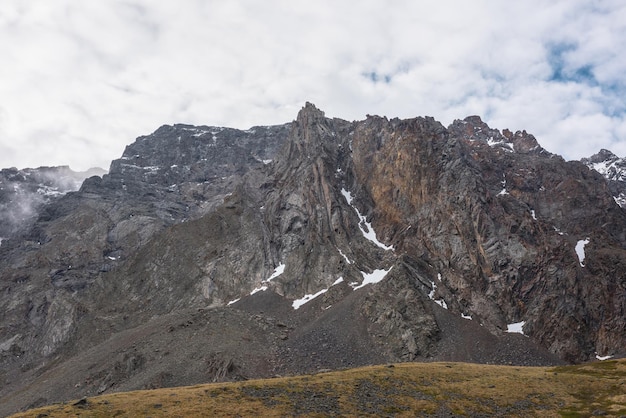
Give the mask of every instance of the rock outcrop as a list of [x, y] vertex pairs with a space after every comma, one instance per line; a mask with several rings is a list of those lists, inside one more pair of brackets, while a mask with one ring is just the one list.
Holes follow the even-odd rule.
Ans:
[[[429, 117], [403, 120], [371, 116], [356, 123], [329, 117], [308, 102], [291, 124], [247, 130], [181, 125], [165, 126], [129, 145], [105, 176], [86, 179], [79, 191], [59, 197], [39, 208], [37, 220], [20, 237], [7, 240], [0, 248], [0, 360], [2, 364], [0, 403], [13, 399], [1, 413], [37, 403], [80, 397], [116, 389], [130, 389], [274, 375], [395, 361], [455, 360], [536, 365], [584, 361], [605, 355], [623, 355], [626, 341], [626, 213], [616, 202], [613, 184], [581, 162], [569, 162], [544, 150], [530, 133], [493, 130], [474, 115], [446, 127]], [[42, 396], [44, 378], [59, 389]], [[71, 374], [74, 386], [65, 384]]]

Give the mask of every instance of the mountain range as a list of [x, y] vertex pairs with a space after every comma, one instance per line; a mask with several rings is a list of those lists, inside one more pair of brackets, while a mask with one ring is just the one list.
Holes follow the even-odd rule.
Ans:
[[354, 122], [329, 117], [308, 102], [291, 123], [240, 130], [209, 126], [167, 125], [127, 146], [121, 158], [113, 161], [108, 172], [71, 174], [81, 185], [59, 181], [70, 173], [66, 167], [0, 171], [0, 415], [52, 402], [117, 391], [295, 374], [398, 361], [450, 361], [526, 365], [576, 363], [626, 354], [626, 161], [605, 150], [583, 161], [568, 161], [543, 149], [529, 132], [492, 129], [475, 115], [445, 126], [428, 116], [404, 120], [373, 116]]

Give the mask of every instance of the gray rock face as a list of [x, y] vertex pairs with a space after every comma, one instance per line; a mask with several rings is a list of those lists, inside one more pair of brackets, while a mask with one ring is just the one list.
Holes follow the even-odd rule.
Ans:
[[[626, 212], [614, 201], [610, 183], [580, 162], [567, 162], [541, 148], [532, 134], [491, 129], [475, 115], [446, 128], [430, 117], [401, 120], [372, 116], [357, 122], [329, 118], [308, 102], [293, 123], [247, 130], [182, 125], [166, 126], [128, 146], [106, 175], [87, 179], [80, 189], [41, 206], [32, 228], [0, 246], [0, 345], [2, 414], [30, 405], [110, 391], [266, 376], [393, 361], [452, 360], [538, 365], [582, 361], [601, 355], [623, 355], [626, 344]], [[521, 327], [526, 337], [506, 332]]]

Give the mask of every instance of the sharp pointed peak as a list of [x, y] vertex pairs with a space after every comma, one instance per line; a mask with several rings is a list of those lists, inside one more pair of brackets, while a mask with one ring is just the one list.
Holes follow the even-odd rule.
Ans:
[[307, 101], [303, 107], [298, 114], [297, 120], [299, 121], [320, 119], [325, 117], [325, 113], [321, 110], [316, 107], [313, 103]]

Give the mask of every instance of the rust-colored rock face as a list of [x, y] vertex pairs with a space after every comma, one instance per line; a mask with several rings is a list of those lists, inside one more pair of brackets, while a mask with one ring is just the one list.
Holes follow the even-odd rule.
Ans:
[[[613, 200], [604, 180], [577, 162], [566, 162], [542, 149], [533, 137], [524, 132], [502, 134], [489, 128], [478, 117], [470, 117], [445, 129], [435, 121], [421, 118], [405, 121], [370, 118], [355, 130], [353, 149], [355, 175], [363, 189], [372, 199], [372, 220], [377, 232], [407, 256], [424, 259], [437, 270], [443, 280], [437, 290], [446, 301], [448, 308], [473, 317], [495, 332], [506, 329], [506, 324], [525, 320], [524, 332], [567, 360], [579, 361], [600, 353], [615, 352], [624, 342], [625, 283], [626, 273], [622, 267], [625, 255], [624, 213]], [[587, 238], [589, 242], [584, 248], [586, 262], [581, 263], [575, 250], [577, 243]], [[607, 263], [607, 252], [615, 259]], [[620, 342], [614, 346], [616, 333]]]
[[20, 229], [0, 246], [0, 359], [1, 363], [0, 416], [30, 404], [68, 399], [114, 390], [266, 376], [394, 361], [453, 360], [535, 365], [585, 361], [600, 356], [626, 354], [626, 212], [620, 207], [622, 162], [607, 151], [582, 162], [567, 162], [543, 149], [530, 133], [492, 129], [475, 115], [445, 127], [430, 117], [402, 120], [371, 116], [355, 123], [329, 117], [308, 102], [291, 124], [240, 131], [216, 127], [166, 126], [128, 146], [106, 176], [87, 179], [80, 189], [43, 205], [33, 228]]

